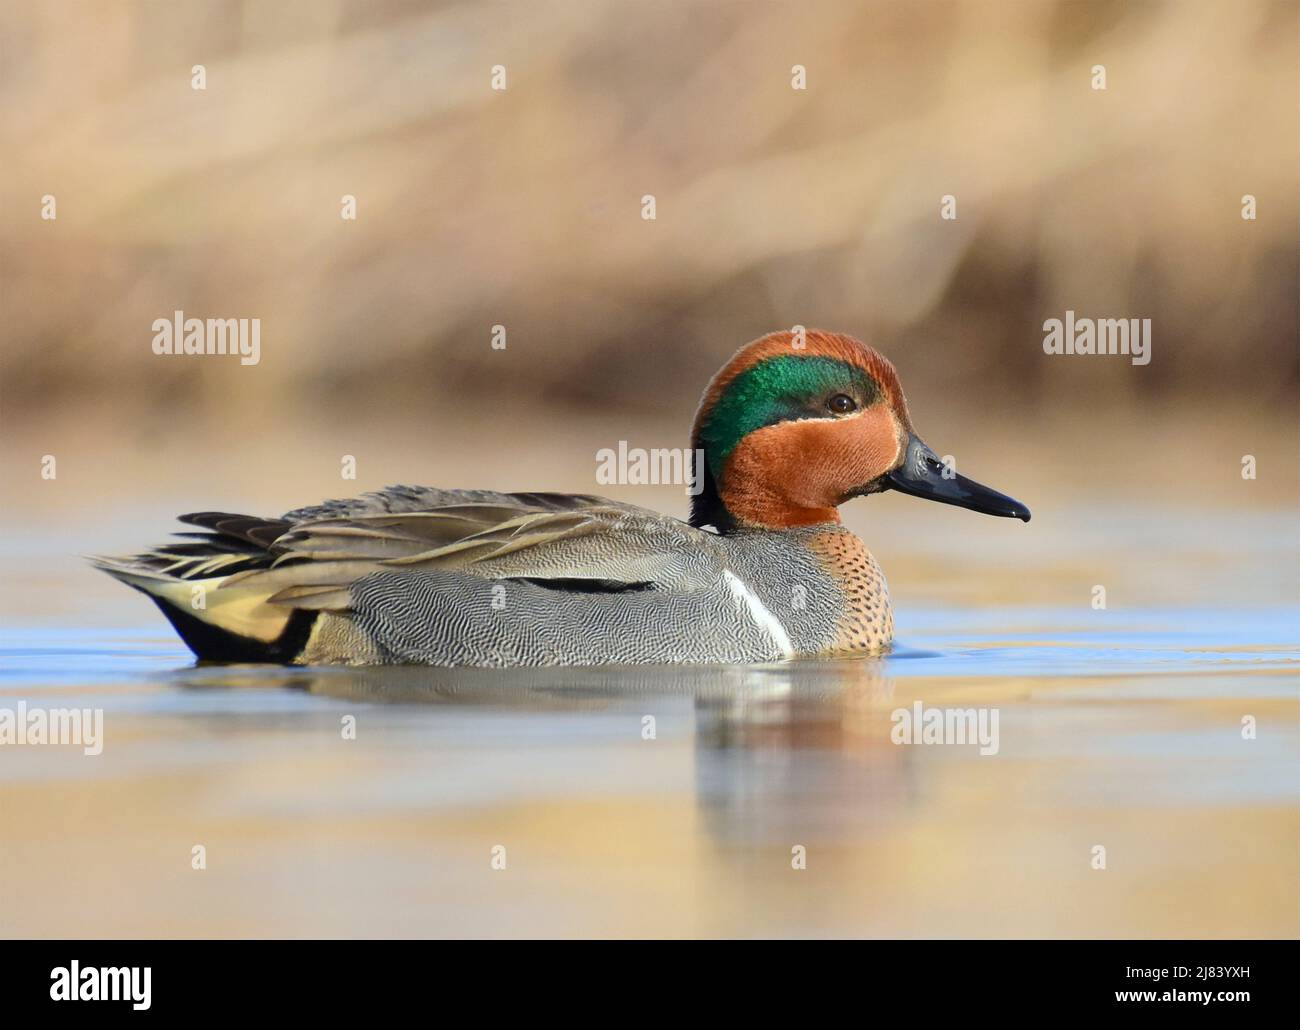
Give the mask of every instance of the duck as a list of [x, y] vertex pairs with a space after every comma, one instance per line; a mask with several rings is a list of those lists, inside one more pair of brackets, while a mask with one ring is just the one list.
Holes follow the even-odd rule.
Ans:
[[853, 499], [891, 491], [999, 517], [1030, 520], [1027, 506], [958, 473], [916, 435], [895, 367], [876, 348], [844, 333], [804, 330], [772, 332], [741, 347], [707, 384], [691, 428], [691, 447], [702, 456], [687, 521], [595, 495], [398, 486], [290, 511], [277, 519], [209, 510], [178, 516], [192, 531], [140, 555], [91, 557], [96, 567], [151, 598], [201, 663], [276, 663], [288, 665], [411, 665], [496, 668], [541, 666], [753, 664], [879, 656], [891, 647], [895, 625], [884, 573], [865, 543], [842, 523], [838, 508]]

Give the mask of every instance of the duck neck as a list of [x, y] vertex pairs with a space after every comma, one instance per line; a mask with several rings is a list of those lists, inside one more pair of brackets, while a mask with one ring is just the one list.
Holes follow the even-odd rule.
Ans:
[[[723, 502], [707, 458], [696, 465], [700, 479], [692, 484], [691, 513], [689, 523], [696, 528], [713, 527], [720, 533], [725, 534], [734, 531], [737, 526], [736, 520]], [[698, 449], [700, 443], [696, 440], [692, 445]]]
[[690, 524], [697, 528], [711, 526], [724, 535], [747, 529], [778, 531], [804, 526], [827, 524], [837, 525], [841, 522], [836, 507], [808, 507], [798, 505], [765, 482], [742, 479], [739, 485], [720, 489], [707, 460], [703, 464], [703, 483], [698, 485], [699, 492], [693, 496]]

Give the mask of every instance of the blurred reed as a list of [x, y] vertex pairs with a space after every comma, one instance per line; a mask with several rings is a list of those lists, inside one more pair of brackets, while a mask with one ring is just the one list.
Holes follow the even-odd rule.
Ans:
[[[1297, 5], [1284, 3], [634, 3], [230, 2], [186, 3], [0, 3], [0, 301], [0, 414], [9, 424], [84, 417], [107, 398], [143, 417], [183, 410], [193, 426], [252, 412], [268, 433], [319, 410], [401, 412], [486, 395], [555, 409], [690, 406], [707, 376], [742, 341], [796, 323], [853, 332], [882, 345], [910, 387], [1019, 412], [1200, 404], [1225, 395], [1289, 418], [1297, 382]], [[150, 323], [178, 309], [200, 317], [260, 317], [263, 358], [256, 368], [152, 355]], [[1069, 310], [1098, 317], [1154, 319], [1152, 364], [1044, 356], [1041, 322]], [[57, 222], [39, 218], [44, 194], [57, 196]], [[507, 67], [507, 91], [488, 88], [494, 64]], [[206, 65], [207, 90], [191, 90], [191, 65]], [[357, 197], [357, 221], [340, 219], [342, 195]], [[957, 197], [957, 220], [938, 218], [944, 194]], [[1241, 219], [1241, 196], [1258, 197], [1258, 219]], [[1108, 89], [1090, 88], [1092, 65], [1107, 66]], [[507, 350], [490, 348], [495, 323], [508, 327]], [[807, 90], [791, 89], [792, 65], [807, 67]], [[641, 219], [642, 195], [656, 196], [657, 220]]]

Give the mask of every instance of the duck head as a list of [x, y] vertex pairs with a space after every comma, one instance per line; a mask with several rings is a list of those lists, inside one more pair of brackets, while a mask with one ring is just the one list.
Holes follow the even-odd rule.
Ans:
[[1029, 520], [1030, 512], [1023, 504], [950, 470], [913, 431], [905, 397], [892, 364], [874, 349], [850, 336], [809, 330], [799, 339], [789, 331], [769, 334], [743, 347], [712, 379], [702, 399], [693, 425], [692, 446], [704, 452], [704, 481], [693, 501], [692, 526], [712, 525], [722, 533], [745, 527], [777, 529], [839, 521], [837, 506], [852, 498], [889, 489], [993, 515]]

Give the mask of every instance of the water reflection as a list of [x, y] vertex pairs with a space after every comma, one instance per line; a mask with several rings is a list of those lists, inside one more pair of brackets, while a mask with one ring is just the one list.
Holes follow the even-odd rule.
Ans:
[[[336, 667], [289, 668], [274, 666], [201, 665], [175, 672], [174, 683], [189, 688], [233, 688], [290, 687], [333, 698], [370, 703], [492, 705], [513, 708], [598, 708], [648, 696], [690, 696], [709, 710], [733, 704], [745, 718], [758, 718], [755, 708], [769, 715], [785, 710], [797, 712], [806, 705], [832, 702], [849, 692], [858, 702], [893, 692], [884, 660], [813, 662], [764, 666], [612, 666], [585, 668], [458, 669], [406, 666], [342, 668]], [[770, 707], [781, 702], [789, 703], [788, 710]]]
[[[1293, 936], [1296, 905], [1295, 677], [1294, 612], [1206, 612], [1095, 626], [1076, 615], [939, 617], [888, 660], [751, 667], [487, 670], [181, 666], [174, 642], [143, 631], [131, 637], [64, 634], [0, 649], [0, 695], [106, 708], [104, 755], [88, 760], [74, 749], [0, 748], [0, 803], [17, 827], [0, 848], [0, 876], [31, 886], [5, 910], [15, 931], [103, 935], [323, 934], [327, 935], [766, 935]], [[975, 745], [900, 747], [890, 741], [891, 713], [922, 700], [926, 705], [999, 709], [1001, 750], [983, 758]], [[217, 858], [197, 891], [187, 856], [198, 840]], [[1105, 877], [1089, 867], [1090, 848], [1103, 841], [1118, 861]], [[487, 858], [497, 844], [509, 847], [510, 873], [494, 873]], [[51, 909], [42, 899], [62, 896], [76, 883], [79, 903]], [[1244, 713], [1261, 727], [1256, 740], [1242, 737]], [[807, 870], [792, 868], [795, 847], [806, 847]], [[78, 845], [67, 842], [70, 812], [77, 818]], [[340, 736], [350, 717], [357, 736]]]
[[263, 667], [202, 666], [180, 672], [175, 681], [190, 689], [288, 687], [339, 700], [387, 705], [459, 706], [530, 713], [623, 712], [645, 732], [645, 717], [655, 717], [655, 736], [689, 734], [693, 756], [695, 802], [711, 847], [746, 848], [759, 844], [782, 848], [858, 835], [893, 817], [904, 795], [907, 754], [888, 739], [895, 686], [883, 659], [744, 667], [731, 666], [481, 670], [403, 667], [275, 669]]

